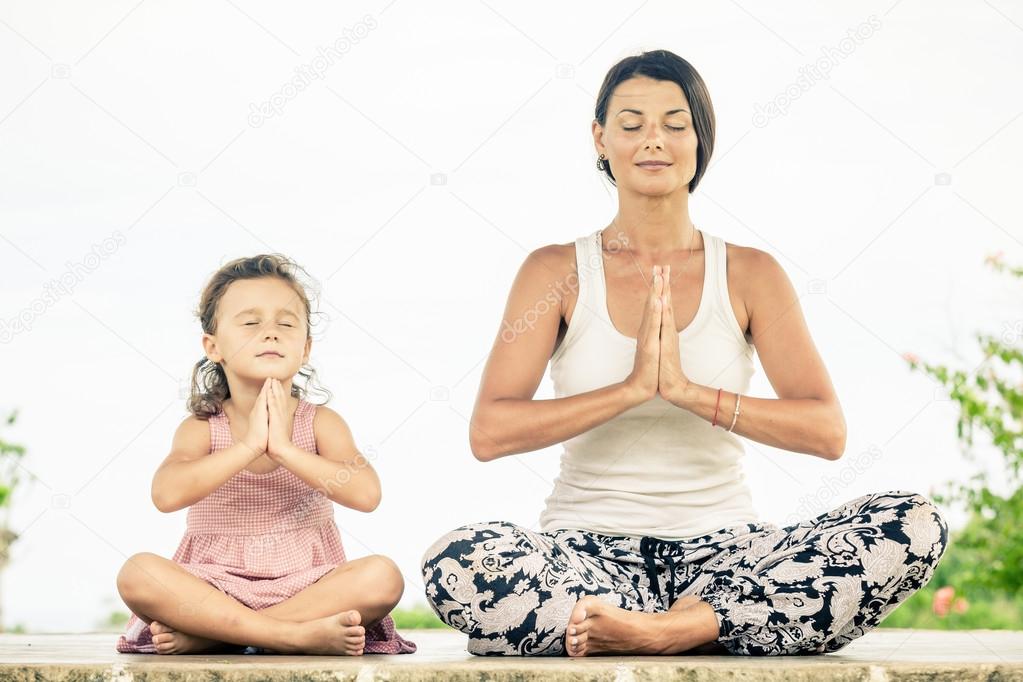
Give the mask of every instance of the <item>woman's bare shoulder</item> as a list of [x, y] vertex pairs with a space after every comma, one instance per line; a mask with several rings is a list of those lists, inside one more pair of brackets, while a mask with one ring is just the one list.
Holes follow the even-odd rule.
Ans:
[[729, 295], [736, 319], [744, 333], [748, 331], [749, 322], [753, 311], [755, 294], [758, 290], [758, 282], [762, 282], [764, 277], [777, 263], [769, 253], [753, 247], [725, 242], [726, 248], [726, 262], [727, 280]]
[[562, 275], [576, 271], [575, 246], [574, 242], [565, 244], [550, 244], [536, 248], [527, 257], [526, 262], [531, 264], [538, 269], [544, 269], [553, 274]]
[[729, 282], [732, 283], [734, 274], [736, 284], [749, 283], [765, 276], [770, 276], [781, 267], [773, 255], [766, 251], [753, 247], [725, 242]]

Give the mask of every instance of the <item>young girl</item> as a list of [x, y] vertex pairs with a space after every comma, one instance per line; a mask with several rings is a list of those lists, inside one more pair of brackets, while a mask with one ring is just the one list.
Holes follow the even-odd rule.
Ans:
[[199, 309], [205, 357], [195, 365], [188, 407], [191, 415], [177, 428], [170, 453], [158, 469], [152, 482], [152, 498], [159, 511], [170, 512], [189, 507], [186, 533], [171, 561], [147, 552], [129, 557], [117, 577], [118, 592], [133, 614], [117, 645], [118, 652], [189, 653], [216, 650], [344, 655], [413, 653], [417, 646], [396, 633], [389, 613], [403, 595], [403, 577], [393, 561], [378, 554], [347, 562], [333, 514], [333, 503], [368, 513], [377, 507], [381, 496], [380, 482], [372, 466], [357, 450], [346, 422], [332, 409], [305, 401], [306, 388], [292, 383], [297, 374], [310, 384], [316, 373], [306, 366], [311, 348], [309, 300], [297, 276], [298, 266], [281, 255], [261, 255], [232, 261], [216, 272], [202, 293]]

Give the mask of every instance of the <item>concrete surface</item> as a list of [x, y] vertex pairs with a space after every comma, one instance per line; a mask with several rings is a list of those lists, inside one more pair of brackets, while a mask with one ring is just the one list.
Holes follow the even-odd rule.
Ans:
[[105, 680], [124, 682], [131, 680], [235, 681], [264, 680], [282, 681], [302, 679], [363, 682], [371, 680], [432, 681], [605, 680], [609, 682], [676, 680], [706, 681], [717, 680], [829, 680], [882, 682], [888, 680], [990, 680], [1023, 682], [1023, 632], [991, 631], [965, 631], [953, 632], [883, 629], [869, 633], [838, 653], [821, 656], [756, 658], [721, 656], [549, 658], [475, 657], [465, 652], [465, 637], [451, 630], [402, 630], [403, 635], [420, 645], [417, 654], [394, 656], [366, 656], [359, 658], [232, 655], [208, 656], [171, 656], [119, 654], [114, 650], [116, 634], [0, 635], [0, 680]]

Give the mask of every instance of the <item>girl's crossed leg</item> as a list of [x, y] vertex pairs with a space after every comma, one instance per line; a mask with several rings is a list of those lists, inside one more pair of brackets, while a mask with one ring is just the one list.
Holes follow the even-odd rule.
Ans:
[[361, 655], [365, 644], [365, 630], [387, 615], [399, 601], [404, 587], [402, 576], [394, 562], [378, 554], [343, 563], [293, 597], [256, 612], [174, 562], [154, 554], [140, 553], [129, 558], [118, 575], [117, 583], [122, 599], [137, 616], [149, 624], [158, 653], [193, 653], [221, 648], [226, 645], [252, 645], [277, 652], [344, 655]]

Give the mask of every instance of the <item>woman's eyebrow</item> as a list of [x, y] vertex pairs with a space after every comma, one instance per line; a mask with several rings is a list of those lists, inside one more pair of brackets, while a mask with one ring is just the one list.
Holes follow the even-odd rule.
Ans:
[[[639, 110], [628, 108], [626, 108], [619, 111], [618, 115], [628, 112], [629, 113], [633, 113], [641, 115], [644, 113]], [[689, 113], [687, 109], [682, 108], [678, 109], [675, 109], [665, 112], [665, 115], [669, 115], [682, 112]]]

